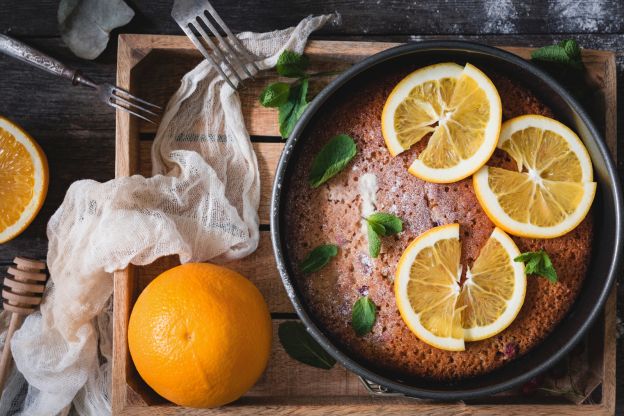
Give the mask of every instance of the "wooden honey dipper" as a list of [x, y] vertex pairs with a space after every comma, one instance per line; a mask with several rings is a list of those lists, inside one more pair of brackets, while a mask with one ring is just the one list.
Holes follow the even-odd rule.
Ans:
[[8, 275], [4, 279], [4, 287], [2, 291], [3, 305], [3, 309], [12, 313], [4, 344], [4, 346], [0, 360], [0, 392], [2, 392], [13, 363], [10, 347], [10, 342], [14, 333], [22, 324], [26, 316], [35, 311], [38, 306], [41, 302], [47, 278], [46, 265], [43, 261], [19, 257], [14, 258], [14, 266], [8, 267]]

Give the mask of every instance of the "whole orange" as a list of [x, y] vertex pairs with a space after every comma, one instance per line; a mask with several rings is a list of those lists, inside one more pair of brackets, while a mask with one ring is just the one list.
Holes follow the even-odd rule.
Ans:
[[268, 308], [260, 292], [249, 280], [236, 272], [221, 266], [204, 263], [194, 263], [178, 266], [166, 271], [154, 279], [139, 296], [131, 313], [128, 330], [128, 341], [130, 353], [137, 370], [146, 383], [162, 396], [178, 405], [203, 408], [220, 406], [237, 399], [253, 386], [266, 367], [271, 347], [272, 327]]

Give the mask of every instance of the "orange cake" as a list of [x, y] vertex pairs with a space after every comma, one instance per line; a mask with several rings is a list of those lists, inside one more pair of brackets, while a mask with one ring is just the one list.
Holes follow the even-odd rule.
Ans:
[[[373, 82], [362, 82], [331, 102], [308, 129], [293, 171], [288, 180], [286, 199], [285, 239], [292, 270], [304, 302], [313, 318], [330, 339], [357, 359], [382, 372], [400, 377], [427, 377], [440, 380], [454, 380], [486, 373], [524, 354], [546, 337], [567, 312], [581, 288], [589, 262], [593, 223], [591, 212], [577, 228], [562, 237], [546, 240], [513, 238], [521, 252], [546, 249], [557, 271], [559, 280], [556, 285], [541, 277], [528, 275], [526, 299], [519, 314], [507, 329], [488, 339], [466, 343], [465, 351], [446, 351], [430, 346], [415, 336], [402, 320], [395, 302], [393, 284], [397, 262], [410, 241], [431, 228], [442, 224], [459, 223], [462, 248], [462, 264], [471, 266], [494, 228], [475, 197], [471, 178], [448, 184], [427, 183], [409, 174], [407, 168], [426, 144], [426, 139], [394, 158], [388, 152], [381, 132], [380, 117], [385, 102], [392, 89], [410, 70], [381, 73]], [[374, 259], [369, 256], [366, 233], [362, 223], [362, 177], [371, 173], [376, 179], [375, 210], [394, 214], [404, 220], [403, 232], [384, 239], [379, 257]], [[315, 190], [306, 182], [313, 158], [332, 136], [342, 133], [350, 135], [356, 143], [357, 154], [348, 166], [336, 176]], [[523, 114], [540, 114], [552, 117], [552, 111], [527, 89], [505, 77], [488, 73], [498, 90], [503, 104], [503, 120]], [[351, 326], [352, 305], [362, 295], [368, 295], [377, 306], [377, 318], [371, 333], [358, 337]], [[315, 246], [332, 243], [340, 246], [339, 255], [320, 271], [306, 275], [300, 273], [298, 265]], [[514, 162], [502, 151], [498, 149], [488, 164], [511, 168]]]

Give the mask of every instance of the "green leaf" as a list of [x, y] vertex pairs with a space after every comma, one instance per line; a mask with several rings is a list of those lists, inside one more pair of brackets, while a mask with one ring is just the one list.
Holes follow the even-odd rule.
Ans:
[[341, 171], [352, 160], [356, 153], [356, 145], [352, 138], [345, 134], [340, 134], [332, 138], [321, 150], [314, 159], [308, 179], [309, 183], [313, 188], [317, 188]]
[[381, 241], [379, 231], [380, 225], [368, 223], [367, 225], [368, 235], [368, 239], [369, 253], [372, 258], [376, 258], [379, 256], [381, 245]]
[[369, 252], [370, 256], [374, 258], [379, 256], [381, 244], [381, 237], [393, 235], [402, 231], [403, 223], [400, 218], [392, 214], [381, 212], [376, 212], [366, 218], [368, 234]]
[[305, 71], [309, 65], [309, 61], [308, 57], [289, 50], [285, 50], [280, 55], [277, 62], [276, 67], [278, 74], [287, 77], [295, 78], [304, 76]]
[[287, 102], [290, 94], [290, 85], [286, 83], [280, 82], [269, 84], [264, 90], [263, 90], [259, 98], [261, 105], [265, 107], [279, 107]]
[[298, 321], [288, 321], [280, 324], [278, 330], [278, 335], [280, 342], [289, 356], [294, 359], [305, 364], [318, 368], [325, 369], [331, 369], [336, 363], [335, 359], [324, 350], [312, 337], [306, 330], [303, 324]]
[[336, 256], [338, 252], [338, 246], [331, 244], [327, 244], [325, 245], [321, 245], [312, 250], [308, 255], [304, 261], [300, 264], [300, 268], [303, 273], [307, 274], [315, 272], [319, 270], [329, 263], [332, 257]]
[[361, 336], [369, 333], [372, 329], [376, 319], [376, 305], [367, 295], [358, 299], [353, 306], [352, 311], [352, 326], [357, 335]]
[[290, 93], [287, 101], [279, 106], [278, 120], [280, 128], [280, 133], [283, 138], [288, 138], [292, 132], [296, 123], [308, 106], [307, 96], [308, 86], [308, 79], [302, 79], [301, 82], [296, 84], [290, 88]]
[[544, 255], [543, 266], [541, 270], [541, 275], [547, 278], [551, 283], [555, 283], [559, 280], [555, 269], [550, 258], [546, 252], [542, 250]]
[[370, 226], [371, 231], [375, 232], [378, 236], [382, 236], [385, 235], [386, 230], [385, 229], [383, 226], [383, 225], [373, 222], [368, 222], [367, 224], [369, 228]]
[[559, 42], [558, 44], [544, 47], [534, 51], [531, 55], [532, 61], [538, 65], [556, 79], [563, 85], [578, 99], [582, 101], [593, 96], [594, 90], [586, 83], [586, 72], [581, 55], [581, 49], [576, 41], [570, 39]]
[[376, 231], [381, 236], [388, 236], [396, 234], [402, 231], [403, 222], [400, 218], [392, 214], [382, 212], [378, 212], [369, 216], [366, 220], [369, 224], [374, 224], [380, 227], [383, 231]]
[[[289, 98], [288, 101], [278, 107], [278, 121], [280, 134], [282, 138], [287, 139], [292, 131], [294, 127], [291, 118], [293, 110], [295, 106], [295, 102]], [[294, 95], [293, 94], [293, 89], [291, 88], [290, 96]]]
[[538, 255], [534, 255], [536, 256], [531, 256], [525, 264], [525, 273], [530, 274], [528, 271], [532, 272], [539, 269], [541, 260], [542, 262], [542, 257]]
[[531, 59], [537, 61], [560, 64], [560, 65], [567, 66], [582, 71], [584, 70], [584, 65], [581, 58], [581, 49], [577, 43], [577, 42], [571, 39], [567, 39], [562, 41], [555, 45], [546, 46], [536, 50], [531, 53]]
[[527, 275], [532, 274], [544, 277], [552, 283], [556, 283], [558, 279], [556, 271], [549, 256], [543, 249], [536, 252], [526, 252], [522, 254], [514, 259], [515, 262], [523, 262], [525, 265], [525, 272]]

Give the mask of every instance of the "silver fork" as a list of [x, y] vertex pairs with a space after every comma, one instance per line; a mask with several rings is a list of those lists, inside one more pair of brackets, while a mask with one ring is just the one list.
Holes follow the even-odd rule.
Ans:
[[158, 106], [137, 97], [125, 90], [108, 83], [97, 84], [77, 70], [70, 68], [59, 61], [23, 43], [0, 33], [0, 52], [4, 52], [8, 55], [53, 74], [71, 80], [73, 85], [80, 84], [96, 90], [98, 96], [100, 100], [113, 107], [127, 112], [148, 122], [156, 124], [161, 108]]
[[[234, 89], [242, 82], [241, 71], [251, 78], [260, 70], [256, 64], [253, 56], [232, 33], [213, 7], [207, 0], [175, 0], [171, 15], [189, 38], [206, 59], [218, 72], [225, 81]], [[205, 30], [209, 30], [218, 41], [218, 46]], [[225, 32], [226, 37], [222, 36], [217, 28], [215, 23]], [[208, 49], [212, 50], [212, 55]]]

